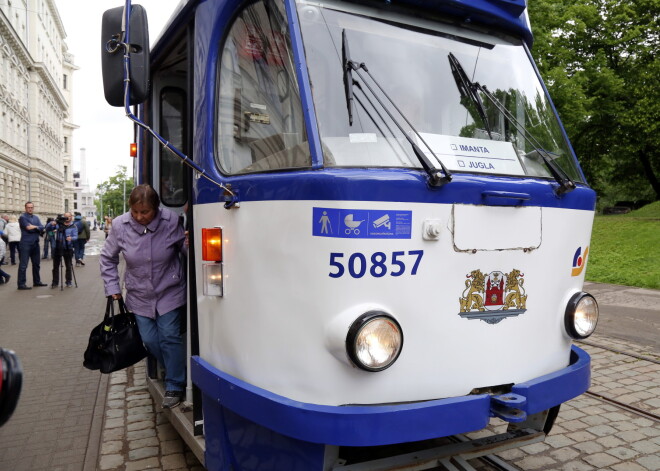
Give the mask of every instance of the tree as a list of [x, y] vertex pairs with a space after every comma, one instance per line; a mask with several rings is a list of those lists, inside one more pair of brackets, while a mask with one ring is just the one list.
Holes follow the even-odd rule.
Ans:
[[657, 78], [660, 72], [660, 0], [534, 0], [529, 3], [529, 12], [535, 35], [535, 42], [532, 51], [588, 179], [594, 188], [610, 200], [660, 200], [660, 91]]
[[[103, 217], [107, 215], [114, 217], [123, 213], [127, 207], [127, 202], [128, 196], [134, 185], [134, 181], [132, 177], [127, 177], [127, 168], [124, 166], [118, 166], [118, 170], [116, 174], [97, 186], [97, 195], [102, 194], [102, 197], [97, 198], [95, 202], [98, 210], [97, 213]], [[103, 207], [101, 209], [101, 199]]]

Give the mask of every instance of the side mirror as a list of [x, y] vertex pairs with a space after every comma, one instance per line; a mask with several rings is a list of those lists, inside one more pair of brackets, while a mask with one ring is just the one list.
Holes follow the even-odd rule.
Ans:
[[[122, 40], [122, 24], [124, 7], [118, 7], [104, 12], [102, 19], [101, 47], [103, 82], [106, 101], [112, 106], [124, 106], [124, 48], [119, 44]], [[149, 44], [148, 25], [146, 11], [141, 5], [132, 5], [130, 15], [129, 43], [130, 51], [129, 75], [130, 81], [130, 90], [129, 105], [142, 103], [147, 98], [149, 90]]]

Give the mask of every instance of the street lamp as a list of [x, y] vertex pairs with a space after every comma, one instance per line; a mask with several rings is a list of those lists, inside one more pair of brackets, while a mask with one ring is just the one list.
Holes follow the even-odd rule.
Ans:
[[100, 213], [101, 211], [100, 218], [100, 224], [104, 223], [103, 210], [103, 195], [105, 192], [106, 191], [102, 188], [100, 188], [99, 187], [98, 192], [100, 196]]

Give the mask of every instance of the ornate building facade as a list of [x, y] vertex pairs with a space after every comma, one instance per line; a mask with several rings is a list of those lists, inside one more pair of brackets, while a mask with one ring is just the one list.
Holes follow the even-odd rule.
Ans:
[[0, 0], [0, 213], [17, 214], [23, 212], [25, 202], [29, 200], [35, 203], [35, 210], [43, 219], [73, 208], [74, 187], [72, 165], [72, 133], [77, 127], [72, 120], [72, 77], [76, 67], [65, 43], [66, 34], [54, 0]]

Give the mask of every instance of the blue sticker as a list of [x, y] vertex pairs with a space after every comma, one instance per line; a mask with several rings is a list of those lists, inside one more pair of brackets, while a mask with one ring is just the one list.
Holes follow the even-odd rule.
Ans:
[[321, 208], [313, 207], [313, 235], [321, 237], [373, 239], [373, 238], [388, 239], [411, 239], [412, 211], [388, 210], [371, 210], [351, 209]]

